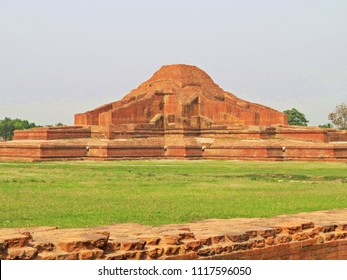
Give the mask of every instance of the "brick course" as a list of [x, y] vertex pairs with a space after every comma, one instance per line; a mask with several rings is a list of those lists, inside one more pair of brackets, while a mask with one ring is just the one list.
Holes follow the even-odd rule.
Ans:
[[267, 260], [272, 259], [285, 260], [306, 259], [347, 260], [347, 208], [338, 210], [323, 211], [308, 213], [301, 213], [294, 215], [284, 215], [272, 218], [232, 219], [214, 219], [180, 225], [165, 225], [153, 227], [137, 224], [116, 224], [111, 226], [86, 229], [58, 229], [54, 227], [13, 229], [0, 229], [0, 259], [10, 260], [14, 259], [65, 260], [78, 259], [143, 260], [160, 259], [174, 260], [197, 259], [222, 260]]

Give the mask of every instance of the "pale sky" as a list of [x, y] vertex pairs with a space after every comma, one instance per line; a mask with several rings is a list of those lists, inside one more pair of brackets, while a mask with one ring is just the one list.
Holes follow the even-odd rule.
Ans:
[[265, 105], [281, 111], [294, 107], [305, 114], [311, 125], [328, 123], [328, 115], [337, 105], [347, 101], [347, 0], [213, 0], [209, 1], [197, 0], [148, 0], [144, 1], [124, 0], [55, 0], [0, 0], [0, 120], [5, 117], [26, 119], [41, 125], [61, 123], [72, 124], [75, 113], [88, 111], [106, 103], [118, 100], [147, 79], [163, 65], [181, 63], [194, 65], [206, 71], [219, 86], [243, 99]]

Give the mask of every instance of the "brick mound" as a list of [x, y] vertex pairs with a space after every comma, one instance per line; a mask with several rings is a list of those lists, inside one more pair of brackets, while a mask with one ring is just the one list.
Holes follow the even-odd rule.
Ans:
[[268, 107], [243, 100], [231, 93], [225, 91], [216, 84], [207, 73], [195, 66], [180, 64], [162, 66], [152, 77], [118, 101], [103, 105], [93, 110], [75, 115], [75, 125], [97, 125], [101, 126], [116, 125], [140, 125], [147, 129], [162, 128], [190, 128], [211, 127], [215, 125], [258, 125], [287, 124], [287, 115]]
[[210, 219], [199, 222], [176, 225], [166, 225], [154, 227], [137, 224], [116, 224], [105, 227], [78, 229], [59, 229], [55, 227], [48, 227], [13, 229], [0, 229], [0, 259], [11, 260], [15, 259], [62, 260], [82, 260], [95, 259], [118, 260], [138, 260], [165, 259], [169, 260], [194, 259], [336, 259], [347, 259], [347, 209], [321, 211], [291, 215], [283, 215], [272, 218], [262, 218]]

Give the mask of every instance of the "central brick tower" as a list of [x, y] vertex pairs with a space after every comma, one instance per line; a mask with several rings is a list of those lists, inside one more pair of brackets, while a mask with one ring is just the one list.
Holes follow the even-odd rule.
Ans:
[[195, 66], [176, 64], [161, 67], [151, 78], [129, 93], [121, 100], [104, 105], [93, 110], [75, 115], [75, 125], [116, 126], [128, 126], [132, 128], [140, 127], [145, 128], [163, 128], [190, 128], [194, 129], [211, 128], [218, 126], [255, 126], [281, 124], [287, 125], [287, 118], [285, 114], [268, 107], [242, 100], [234, 95], [223, 90], [203, 71]]

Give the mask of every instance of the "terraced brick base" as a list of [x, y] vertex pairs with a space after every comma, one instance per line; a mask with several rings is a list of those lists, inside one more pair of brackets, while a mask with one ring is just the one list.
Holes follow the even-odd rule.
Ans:
[[284, 215], [272, 218], [232, 219], [212, 219], [199, 222], [176, 225], [167, 225], [154, 227], [137, 224], [117, 224], [105, 227], [82, 229], [58, 229], [54, 227], [48, 227], [17, 229], [0, 229], [0, 259], [9, 259], [73, 260], [100, 259], [120, 260], [129, 259], [347, 259], [347, 208], [338, 210], [322, 211], [292, 215]]

